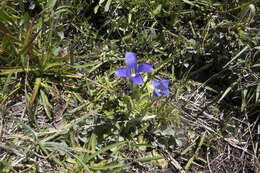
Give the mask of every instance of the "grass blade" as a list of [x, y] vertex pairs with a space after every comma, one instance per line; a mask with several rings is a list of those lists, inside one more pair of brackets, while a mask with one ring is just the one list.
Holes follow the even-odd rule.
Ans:
[[235, 56], [224, 66], [222, 67], [225, 68], [232, 62], [237, 58], [250, 47], [248, 45], [246, 46]]
[[95, 153], [89, 156], [85, 161], [87, 162], [94, 158], [100, 154], [116, 147], [120, 147], [119, 148], [123, 146], [126, 142], [126, 141], [122, 142], [118, 142], [107, 146], [101, 149]]
[[236, 81], [231, 84], [232, 85], [228, 87], [222, 95], [220, 99], [219, 99], [217, 103], [220, 103], [224, 98], [232, 89], [236, 84], [237, 86], [237, 84], [239, 80]]
[[47, 95], [45, 94], [43, 90], [40, 90], [41, 99], [45, 110], [45, 112], [50, 120], [51, 118], [52, 120], [52, 116], [50, 112], [49, 108], [53, 108], [51, 104], [49, 103]]
[[107, 0], [105, 7], [105, 12], [108, 12], [109, 10], [109, 8], [111, 4], [112, 0]]
[[199, 145], [198, 146], [194, 154], [189, 160], [185, 166], [184, 168], [185, 170], [189, 169], [190, 166], [195, 158], [196, 158], [199, 151], [204, 142], [206, 134], [207, 133], [203, 133], [200, 139]]
[[32, 97], [29, 104], [30, 108], [32, 108], [32, 107], [37, 95], [38, 95], [39, 87], [40, 89], [41, 78], [36, 78], [33, 91]]

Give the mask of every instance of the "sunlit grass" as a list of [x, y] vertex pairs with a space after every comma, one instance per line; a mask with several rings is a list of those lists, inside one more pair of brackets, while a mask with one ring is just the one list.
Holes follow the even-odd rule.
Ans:
[[[5, 0], [0, 2], [0, 158], [0, 170], [7, 172], [146, 172], [197, 170], [210, 170], [222, 171], [222, 167], [228, 166], [221, 160], [240, 157], [239, 163], [243, 164], [249, 170], [259, 169], [259, 145], [258, 140], [259, 128], [258, 116], [259, 90], [258, 56], [259, 52], [259, 31], [257, 27], [259, 2], [224, 3], [209, 1], [134, 1], [110, 0], [90, 1], [18, 1]], [[136, 62], [129, 65], [125, 60], [126, 52], [136, 52], [138, 64], [146, 63], [142, 69]], [[235, 153], [243, 153], [241, 157]], [[143, 77], [137, 80], [136, 76]]]

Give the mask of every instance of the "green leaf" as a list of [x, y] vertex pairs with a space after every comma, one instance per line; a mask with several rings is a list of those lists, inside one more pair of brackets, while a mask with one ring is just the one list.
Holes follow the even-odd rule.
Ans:
[[185, 166], [184, 168], [185, 170], [189, 169], [190, 165], [194, 162], [193, 161], [197, 156], [200, 149], [204, 142], [206, 135], [206, 133], [204, 132], [201, 137], [200, 140], [199, 144], [194, 154], [189, 160]]
[[[1, 73], [0, 71], [0, 75], [6, 75], [12, 73], [17, 73], [27, 71], [27, 68], [23, 69], [22, 67], [16, 67], [5, 69], [4, 67], [0, 67], [0, 68], [2, 71]], [[36, 71], [39, 69], [35, 68], [29, 68], [28, 71]]]
[[50, 11], [53, 9], [57, 1], [58, 0], [48, 0], [48, 2], [46, 6], [48, 8], [49, 8]]
[[255, 92], [256, 92], [256, 94], [255, 98], [256, 96], [255, 100], [257, 103], [259, 98], [260, 92], [260, 84], [258, 84]]
[[35, 81], [33, 92], [32, 96], [30, 100], [30, 103], [29, 104], [31, 108], [32, 108], [32, 107], [37, 95], [38, 95], [38, 91], [40, 87], [41, 79], [42, 78], [36, 78]]
[[135, 160], [142, 162], [147, 162], [155, 160], [163, 159], [163, 156], [154, 156], [152, 157], [148, 157], [138, 158]]
[[100, 6], [98, 5], [96, 6], [95, 6], [94, 10], [94, 14], [97, 14], [98, 10]]
[[[130, 25], [132, 18], [132, 13], [129, 13], [128, 16], [128, 22]], [[129, 33], [129, 35], [130, 35], [130, 34]]]
[[109, 170], [117, 168], [123, 168], [129, 165], [130, 164], [112, 164], [108, 165], [96, 166], [91, 166], [88, 168], [95, 170]]
[[153, 15], [155, 16], [159, 14], [161, 12], [162, 6], [160, 3], [156, 8], [157, 9], [153, 10]]
[[242, 93], [242, 99], [241, 112], [243, 112], [247, 105], [247, 95], [248, 89], [245, 89], [241, 91]]
[[99, 5], [101, 5], [106, 1], [104, 0], [100, 0], [99, 3]]
[[50, 112], [49, 108], [53, 108], [51, 104], [49, 103], [47, 95], [45, 94], [43, 90], [40, 90], [41, 97], [41, 101], [42, 100], [45, 112], [50, 120], [51, 118], [52, 120], [52, 116]]
[[105, 12], [108, 12], [109, 8], [111, 4], [112, 0], [107, 0], [105, 7]]
[[48, 148], [54, 151], [56, 150], [62, 152], [63, 152], [73, 157], [81, 163], [81, 164], [85, 169], [87, 173], [91, 173], [91, 172], [85, 163], [78, 157], [70, 152], [71, 148], [67, 147], [66, 145], [55, 142], [45, 142], [41, 144], [45, 147], [49, 147]]
[[236, 84], [237, 86], [237, 84], [239, 80], [236, 81], [231, 84], [232, 85], [228, 87], [222, 95], [220, 99], [219, 99], [217, 103], [220, 103], [224, 98], [232, 89]]
[[94, 158], [100, 154], [112, 149], [116, 147], [120, 147], [121, 148], [126, 142], [127, 141], [123, 142], [120, 142], [109, 145], [90, 155], [86, 160], [86, 162], [87, 162]]
[[73, 109], [68, 111], [70, 113], [74, 113], [82, 109], [88, 105], [89, 105], [89, 102], [85, 102], [87, 103], [84, 103]]
[[96, 151], [97, 141], [97, 136], [95, 132], [94, 131], [91, 135], [90, 139], [89, 146], [88, 148], [92, 151], [95, 152]]
[[17, 119], [12, 119], [21, 125], [29, 131], [30, 131], [37, 142], [39, 143], [41, 141], [39, 141], [37, 133], [28, 125], [21, 121]]
[[76, 125], [82, 121], [84, 120], [91, 115], [96, 115], [96, 111], [88, 111], [90, 112], [77, 119], [72, 121], [61, 129], [57, 130], [54, 131], [55, 134], [51, 135], [52, 136], [47, 137], [41, 141], [45, 142], [48, 141], [58, 136], [63, 133], [67, 132], [72, 126]]
[[64, 63], [53, 63], [49, 64], [45, 67], [43, 71], [46, 71], [51, 68], [59, 66], [63, 66], [66, 64]]
[[222, 67], [225, 68], [232, 62], [237, 58], [250, 47], [248, 45], [246, 46], [237, 54], [236, 53], [236, 57], [235, 55], [225, 66]]

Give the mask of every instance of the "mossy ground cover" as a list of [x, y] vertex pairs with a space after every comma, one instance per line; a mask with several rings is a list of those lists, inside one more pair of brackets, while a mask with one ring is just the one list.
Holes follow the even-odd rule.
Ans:
[[212, 1], [196, 0], [145, 0], [141, 1], [129, 0], [47, 0], [22, 1], [4, 0], [0, 2], [0, 172], [168, 172], [260, 172], [259, 147], [260, 124], [259, 119], [260, 83], [259, 66], [260, 12], [260, 0]]

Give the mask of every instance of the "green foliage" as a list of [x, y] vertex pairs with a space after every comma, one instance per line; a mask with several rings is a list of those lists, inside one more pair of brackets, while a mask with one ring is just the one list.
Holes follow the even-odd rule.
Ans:
[[[259, 109], [259, 44], [259, 1], [241, 1], [231, 2], [196, 0], [144, 0], [140, 1], [132, 0], [83, 0], [63, 1], [51, 0], [17, 1], [5, 0], [0, 2], [0, 125], [14, 123], [17, 129], [13, 129], [14, 136], [4, 135], [0, 142], [0, 148], [9, 154], [0, 161], [0, 167], [6, 172], [37, 172], [41, 171], [88, 172], [143, 172], [141, 165], [147, 164], [155, 169], [167, 167], [168, 162], [160, 149], [174, 150], [185, 145], [185, 131], [181, 119], [186, 103], [179, 102], [181, 95], [197, 86], [204, 88], [210, 95], [210, 101], [223, 109], [223, 112], [230, 111], [254, 115]], [[144, 76], [144, 84], [140, 87], [133, 87], [124, 79], [115, 78], [115, 70], [123, 65], [124, 54], [130, 51], [136, 52], [138, 61], [152, 64], [154, 69], [151, 74]], [[171, 95], [155, 98], [150, 88], [151, 80], [169, 78]], [[185, 168], [189, 169], [206, 142], [207, 135], [203, 134], [194, 154], [187, 160]], [[23, 113], [16, 115], [9, 109], [18, 103], [23, 105]], [[44, 159], [44, 163], [39, 163], [34, 159], [18, 160], [24, 157]], [[45, 162], [54, 168], [41, 167]]]

